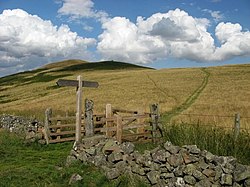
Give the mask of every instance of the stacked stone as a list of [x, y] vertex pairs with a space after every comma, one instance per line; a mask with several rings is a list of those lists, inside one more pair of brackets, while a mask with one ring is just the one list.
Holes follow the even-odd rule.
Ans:
[[34, 141], [38, 139], [42, 139], [42, 134], [38, 132], [38, 130], [41, 125], [41, 123], [35, 119], [30, 119], [19, 116], [10, 115], [6, 114], [2, 114], [4, 115], [0, 115], [0, 128], [6, 129], [7, 130], [11, 132], [14, 132], [19, 134], [25, 138], [25, 140], [33, 142]]
[[195, 145], [186, 145], [181, 147], [172, 145], [170, 142], [166, 142], [163, 146], [160, 146], [151, 151], [147, 150], [142, 154], [134, 150], [134, 144], [127, 142], [120, 144], [114, 140], [101, 136], [84, 139], [82, 144], [76, 145], [67, 159], [68, 164], [75, 160], [79, 160], [87, 164], [91, 163], [103, 169], [107, 178], [110, 180], [116, 179], [122, 175], [126, 175], [139, 178], [152, 186], [176, 186], [183, 187], [181, 186], [209, 187], [232, 186], [236, 187], [245, 186], [250, 186], [250, 167], [237, 163], [235, 158], [229, 157], [217, 156], [207, 151], [202, 151]]

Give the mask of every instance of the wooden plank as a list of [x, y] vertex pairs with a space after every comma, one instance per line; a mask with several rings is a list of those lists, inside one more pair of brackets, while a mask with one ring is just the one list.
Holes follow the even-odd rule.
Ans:
[[123, 109], [113, 108], [112, 110], [114, 113], [118, 112], [125, 113], [136, 114], [139, 112], [135, 111], [127, 110]]
[[[112, 116], [112, 108], [111, 104], [107, 104], [106, 107], [106, 118], [111, 118]], [[113, 122], [111, 121], [106, 121], [106, 128], [109, 128], [113, 126]], [[113, 135], [112, 131], [106, 131], [106, 136], [108, 137], [112, 137], [112, 133]], [[117, 119], [115, 117], [113, 121]]]
[[75, 139], [75, 137], [71, 137], [67, 138], [63, 138], [59, 139], [49, 140], [49, 143], [57, 143], [70, 141], [74, 141]]
[[77, 95], [76, 108], [77, 108], [76, 113], [76, 131], [75, 138], [76, 142], [80, 142], [81, 140], [81, 127], [82, 111], [82, 86], [81, 88], [82, 81], [82, 77], [80, 75], [77, 77], [78, 83], [78, 89], [76, 95]]
[[96, 88], [100, 85], [99, 84], [98, 82], [88, 81], [81, 81], [80, 85], [79, 82], [80, 81], [72, 80], [60, 79], [55, 83], [59, 86], [66, 86], [77, 87], [81, 86], [79, 87], [89, 87]]
[[[143, 126], [142, 126], [137, 129], [137, 133], [144, 133], [145, 130]], [[145, 123], [145, 119], [141, 118], [138, 118], [137, 120], [139, 124], [144, 124]], [[139, 114], [142, 115], [143, 115], [143, 113], [140, 109]]]
[[123, 136], [124, 138], [129, 137], [131, 137], [136, 136], [134, 137], [138, 136], [142, 136], [151, 135], [151, 132], [146, 132], [142, 133], [136, 133], [132, 134], [134, 133], [128, 134], [123, 134]]
[[[129, 120], [141, 118], [149, 118], [149, 116], [145, 114], [140, 115], [136, 114], [138, 115], [130, 116], [123, 116], [122, 119], [125, 120]], [[112, 122], [116, 120], [116, 117], [105, 117], [107, 118], [102, 118], [101, 121], [106, 122]]]
[[123, 131], [122, 117], [118, 115], [117, 116], [117, 122], [116, 120], [117, 127], [116, 134], [116, 138], [119, 143], [122, 143], [122, 129]]
[[59, 128], [72, 127], [70, 128], [74, 127], [75, 129], [75, 123], [73, 124], [65, 124], [55, 125], [51, 125], [48, 127], [53, 128]]
[[74, 120], [77, 118], [74, 116], [63, 117], [59, 116], [60, 117], [51, 117], [50, 119], [53, 121], [59, 121], [70, 120]]
[[[74, 130], [70, 131], [64, 131], [53, 133], [51, 133], [51, 136], [60, 136], [64, 135], [75, 134], [76, 131]], [[81, 133], [84, 133], [85, 131], [86, 130], [81, 130]]]
[[[60, 133], [61, 132], [61, 128], [57, 128], [56, 133]], [[57, 121], [57, 125], [60, 125], [61, 123], [61, 121]], [[62, 136], [57, 136], [57, 139], [60, 139], [61, 137]]]

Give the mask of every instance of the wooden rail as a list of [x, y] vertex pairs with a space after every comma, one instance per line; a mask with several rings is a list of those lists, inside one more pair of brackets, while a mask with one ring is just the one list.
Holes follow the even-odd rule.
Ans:
[[[45, 126], [43, 130], [44, 136], [47, 143], [55, 143], [68, 141], [72, 141], [76, 140], [75, 135], [77, 138], [85, 136], [92, 136], [96, 134], [104, 134], [108, 137], [114, 137], [120, 142], [128, 138], [132, 141], [141, 138], [152, 139], [153, 142], [155, 142], [159, 130], [158, 126], [159, 120], [159, 114], [158, 105], [151, 105], [151, 113], [145, 113], [141, 111], [128, 110], [118, 109], [117, 108], [113, 109], [111, 105], [107, 103], [105, 114], [98, 114], [94, 115], [91, 106], [89, 109], [85, 104], [85, 108], [88, 108], [87, 114], [85, 110], [85, 115], [81, 115], [80, 127], [76, 131], [76, 124], [71, 122], [77, 118], [74, 116], [68, 116], [64, 117], [60, 116], [56, 117], [52, 117], [52, 113], [51, 109], [47, 109], [45, 113]], [[124, 115], [120, 115], [121, 112]]]

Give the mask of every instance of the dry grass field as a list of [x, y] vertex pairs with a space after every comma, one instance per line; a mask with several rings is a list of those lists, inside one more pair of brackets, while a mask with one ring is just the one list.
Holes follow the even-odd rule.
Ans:
[[[149, 110], [149, 104], [155, 103], [159, 103], [161, 108], [161, 113], [168, 113], [172, 120], [177, 121], [193, 121], [197, 120], [197, 116], [179, 115], [183, 114], [215, 115], [226, 116], [232, 116], [236, 113], [240, 113], [242, 117], [250, 117], [250, 64], [218, 67], [202, 68], [170, 69], [166, 69], [156, 70], [128, 64], [110, 61], [109, 62], [89, 63], [77, 60], [72, 60], [51, 64], [36, 70], [17, 74], [0, 78], [0, 113], [8, 113], [33, 117], [35, 116], [42, 120], [45, 109], [51, 107], [56, 114], [63, 114], [68, 110], [72, 115], [75, 111], [75, 107], [76, 99], [75, 95], [76, 91], [74, 87], [57, 87], [56, 82], [59, 78], [76, 80], [77, 75], [82, 75], [85, 80], [95, 81], [99, 81], [99, 88], [84, 88], [84, 98], [92, 99], [95, 103], [94, 107], [96, 113], [103, 112], [107, 103], [111, 104], [115, 107], [131, 110], [136, 109], [147, 111]], [[218, 121], [215, 117], [199, 117], [199, 120], [204, 120], [215, 121], [225, 126], [230, 126], [233, 121], [231, 118], [223, 118], [223, 122]], [[248, 125], [250, 119], [242, 118]]]

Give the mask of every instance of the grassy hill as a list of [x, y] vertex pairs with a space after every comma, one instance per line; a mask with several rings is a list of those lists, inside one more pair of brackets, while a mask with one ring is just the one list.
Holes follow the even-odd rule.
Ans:
[[[77, 75], [82, 75], [85, 80], [98, 81], [100, 85], [98, 89], [84, 88], [84, 98], [92, 99], [95, 103], [95, 112], [104, 112], [106, 103], [110, 103], [116, 107], [130, 109], [140, 109], [148, 111], [148, 104], [159, 103], [165, 126], [170, 122], [188, 122], [189, 124], [168, 125], [165, 134], [165, 139], [176, 145], [195, 144], [200, 148], [208, 150], [215, 154], [222, 155], [234, 155], [241, 163], [250, 164], [250, 154], [249, 133], [241, 132], [236, 145], [234, 141], [234, 134], [221, 128], [214, 129], [204, 127], [199, 124], [213, 124], [231, 128], [234, 122], [234, 113], [241, 113], [241, 127], [250, 128], [250, 64], [203, 68], [184, 68], [156, 70], [130, 64], [110, 61], [93, 63], [77, 60], [70, 60], [46, 65], [36, 70], [16, 74], [0, 78], [0, 113], [7, 113], [31, 117], [35, 116], [43, 120], [45, 108], [51, 107], [55, 114], [63, 114], [67, 111], [74, 114], [76, 106], [75, 89], [71, 87], [58, 87], [55, 82], [60, 78], [76, 80]], [[0, 182], [0, 186], [69, 186], [69, 180], [72, 174], [78, 173], [83, 177], [83, 181], [72, 186], [142, 186], [143, 182], [137, 184], [126, 178], [112, 182], [108, 181], [102, 172], [98, 168], [77, 163], [69, 167], [65, 167], [65, 160], [71, 149], [73, 142], [43, 146], [38, 144], [25, 145], [21, 139], [14, 134], [10, 134], [0, 130]], [[158, 145], [137, 144], [137, 149], [141, 150]]]
[[[58, 87], [55, 82], [60, 78], [76, 80], [77, 75], [82, 75], [85, 80], [95, 81], [99, 82], [100, 87], [96, 89], [90, 88], [84, 88], [84, 98], [92, 99], [95, 103], [95, 112], [103, 112], [107, 103], [111, 103], [113, 106], [128, 109], [140, 109], [148, 111], [148, 105], [152, 103], [159, 103], [161, 108], [161, 112], [166, 114], [166, 118], [178, 121], [183, 120], [190, 120], [191, 116], [179, 115], [184, 113], [228, 116], [232, 116], [236, 113], [240, 113], [244, 117], [250, 117], [250, 64], [203, 68], [189, 68], [165, 69], [157, 70], [126, 63], [110, 61], [91, 63], [79, 60], [69, 60], [50, 64], [36, 70], [16, 74], [0, 78], [0, 113], [10, 113], [29, 116], [35, 116], [42, 119], [46, 108], [51, 107], [55, 113], [75, 112], [75, 89], [71, 87]], [[222, 125], [231, 126], [234, 119], [223, 119]], [[197, 119], [194, 115], [191, 119]], [[246, 126], [250, 123], [246, 120]], [[213, 118], [215, 121], [220, 119]]]

